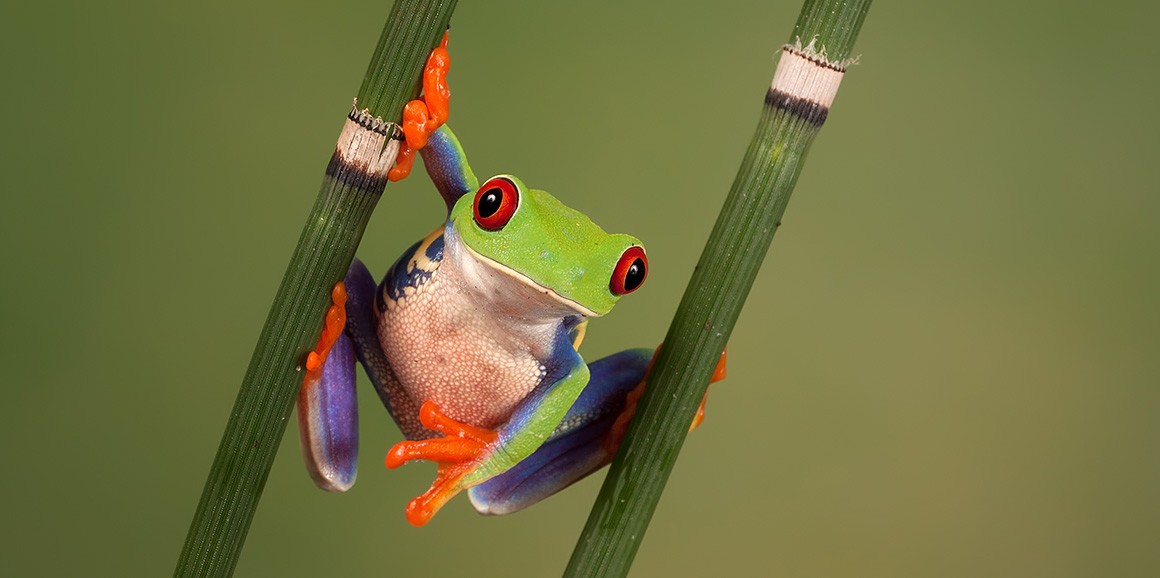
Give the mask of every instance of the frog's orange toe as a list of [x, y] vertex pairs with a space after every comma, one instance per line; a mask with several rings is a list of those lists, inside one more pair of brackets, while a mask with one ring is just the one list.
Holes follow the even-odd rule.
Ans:
[[[725, 349], [719, 358], [718, 363], [709, 381], [710, 384], [725, 380], [727, 372], [726, 369], [727, 349]], [[708, 395], [708, 390], [706, 390], [688, 431], [692, 431], [703, 423]]]
[[405, 136], [407, 146], [414, 150], [422, 149], [426, 144], [429, 137], [434, 131], [426, 129], [430, 118], [427, 104], [422, 100], [412, 100], [405, 105], [403, 113], [402, 130]]
[[723, 350], [713, 374], [710, 378], [710, 383], [715, 383], [724, 380], [727, 375], [726, 365], [727, 357], [727, 348]]
[[346, 320], [345, 306], [347, 299], [345, 284], [340, 280], [333, 288], [331, 294], [332, 304], [328, 309], [324, 317], [324, 326], [314, 350], [308, 354], [306, 362], [307, 375], [305, 380], [316, 380], [320, 374], [331, 349], [345, 328]]
[[418, 527], [427, 524], [442, 507], [464, 488], [460, 485], [460, 481], [475, 468], [475, 464], [461, 463], [457, 464], [440, 464], [436, 478], [428, 490], [410, 501], [405, 510], [405, 515], [409, 523]]
[[410, 502], [405, 512], [409, 522], [417, 526], [425, 525], [442, 506], [464, 488], [460, 482], [489, 456], [498, 437], [497, 432], [456, 421], [442, 413], [434, 402], [427, 401], [420, 408], [420, 420], [424, 427], [444, 434], [444, 437], [400, 442], [394, 445], [385, 458], [386, 467], [394, 469], [411, 460], [428, 460], [438, 463], [438, 472], [435, 480], [427, 491]]
[[429, 500], [424, 500], [421, 496], [415, 498], [409, 502], [405, 510], [405, 515], [409, 523], [417, 527], [421, 527], [425, 525], [432, 519], [440, 506], [433, 506]]
[[405, 142], [400, 145], [399, 151], [397, 154], [395, 164], [388, 172], [388, 181], [396, 182], [409, 176], [414, 163], [414, 158], [415, 150], [410, 148]]

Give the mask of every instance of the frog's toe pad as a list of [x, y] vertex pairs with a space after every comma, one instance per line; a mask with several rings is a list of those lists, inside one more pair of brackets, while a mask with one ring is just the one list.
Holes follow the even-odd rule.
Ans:
[[474, 463], [459, 463], [457, 464], [440, 464], [436, 478], [428, 490], [410, 501], [406, 507], [405, 514], [408, 522], [417, 527], [426, 525], [442, 507], [462, 489], [460, 482], [477, 467]]

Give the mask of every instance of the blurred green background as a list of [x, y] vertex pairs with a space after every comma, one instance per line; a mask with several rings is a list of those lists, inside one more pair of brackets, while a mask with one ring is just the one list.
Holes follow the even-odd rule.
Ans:
[[[634, 576], [1155, 576], [1160, 574], [1160, 244], [1155, 21], [1160, 11], [1153, 3], [1014, 1], [939, 3], [913, 1], [875, 3], [856, 47], [862, 62], [848, 74], [731, 342], [730, 379], [714, 388], [706, 424], [690, 437], [634, 565]], [[10, 576], [160, 576], [172, 570], [245, 366], [389, 7], [389, 2], [217, 1], [197, 3], [10, 3], [0, 18], [3, 66], [0, 219], [4, 388], [1, 565]], [[591, 326], [584, 353], [591, 359], [629, 346], [652, 346], [661, 339], [751, 135], [779, 46], [790, 33], [799, 2], [559, 3], [463, 0], [453, 22], [452, 121], [480, 175], [511, 171], [587, 213], [609, 230], [632, 232], [648, 245], [652, 272], [645, 290]], [[387, 472], [380, 459], [399, 434], [371, 392], [363, 391], [363, 465], [358, 486], [346, 496], [317, 492], [300, 465], [294, 424], [290, 424], [238, 568], [238, 575], [553, 576], [563, 569], [599, 485], [599, 476], [521, 514], [484, 519], [458, 498], [423, 530], [407, 527], [401, 510], [432, 478], [429, 464]], [[440, 200], [421, 175], [387, 189], [359, 253], [377, 274], [442, 218]]]

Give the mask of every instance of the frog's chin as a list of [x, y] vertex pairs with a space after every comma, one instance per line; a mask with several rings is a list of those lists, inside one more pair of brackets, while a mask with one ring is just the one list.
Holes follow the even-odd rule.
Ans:
[[573, 300], [558, 293], [552, 289], [541, 285], [525, 275], [503, 264], [477, 252], [465, 243], [460, 244], [477, 260], [493, 270], [503, 273], [515, 280], [544, 295], [585, 317], [598, 317], [602, 315]]

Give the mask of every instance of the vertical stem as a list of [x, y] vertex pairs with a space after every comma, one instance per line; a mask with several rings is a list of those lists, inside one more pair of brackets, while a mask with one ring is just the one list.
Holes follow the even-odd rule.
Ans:
[[[386, 184], [377, 167], [350, 157], [350, 148], [340, 140], [270, 310], [232, 410], [175, 570], [175, 576], [229, 576], [235, 567], [281, 439], [302, 377], [302, 363], [319, 336], [331, 289], [344, 276], [370, 216]], [[457, 0], [398, 0], [392, 8], [358, 96], [358, 103], [371, 111], [365, 115], [351, 114], [347, 126], [357, 118], [369, 127], [367, 120], [377, 114], [397, 123], [404, 103], [417, 95], [424, 59], [439, 40], [450, 19]], [[380, 158], [378, 164], [391, 164], [393, 152]], [[379, 120], [374, 126], [381, 133], [388, 124]]]
[[649, 376], [649, 385], [605, 481], [564, 575], [570, 577], [626, 576], [646, 530], [712, 372], [732, 330], [781, 219], [809, 147], [825, 120], [855, 39], [868, 10], [871, 0], [806, 0], [790, 40], [797, 46], [784, 48], [777, 73], [766, 97], [757, 129]]

